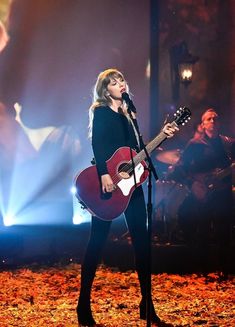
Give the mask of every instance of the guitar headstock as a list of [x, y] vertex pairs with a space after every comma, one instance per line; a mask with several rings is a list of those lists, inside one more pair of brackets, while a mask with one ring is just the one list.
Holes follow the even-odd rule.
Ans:
[[185, 107], [180, 107], [176, 112], [175, 114], [174, 112], [174, 123], [176, 123], [178, 125], [185, 125], [185, 123], [187, 123], [191, 116], [191, 112], [189, 108]]

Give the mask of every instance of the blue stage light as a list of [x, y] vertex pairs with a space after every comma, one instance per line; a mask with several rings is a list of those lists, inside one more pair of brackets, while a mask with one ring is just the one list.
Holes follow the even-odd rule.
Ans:
[[73, 186], [70, 188], [70, 192], [74, 195], [76, 194], [76, 190], [77, 191], [75, 186]]
[[14, 225], [15, 221], [16, 221], [16, 217], [14, 215], [10, 214], [7, 214], [3, 216], [3, 222], [4, 226], [10, 226]]

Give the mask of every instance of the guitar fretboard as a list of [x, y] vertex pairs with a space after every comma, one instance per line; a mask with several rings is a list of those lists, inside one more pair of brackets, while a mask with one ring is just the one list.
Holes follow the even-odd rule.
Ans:
[[[148, 154], [152, 154], [150, 153], [157, 148], [167, 137], [167, 136], [162, 130], [155, 138], [146, 145], [146, 150]], [[144, 149], [143, 148], [133, 159], [134, 165], [135, 167], [142, 161], [146, 159], [146, 154]], [[178, 126], [174, 120], [171, 124], [171, 126]], [[133, 163], [130, 160], [129, 164]]]
[[[163, 132], [162, 132], [154, 138], [146, 147], [146, 150], [148, 154], [149, 154], [164, 141], [167, 137], [165, 133]], [[136, 166], [142, 161], [146, 158], [146, 154], [144, 149], [143, 149], [134, 157], [133, 162], [134, 160], [134, 165]]]

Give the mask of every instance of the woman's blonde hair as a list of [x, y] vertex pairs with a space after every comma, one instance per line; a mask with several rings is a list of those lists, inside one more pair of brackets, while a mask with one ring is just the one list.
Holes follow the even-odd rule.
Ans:
[[[93, 100], [92, 104], [89, 109], [89, 120], [88, 131], [89, 129], [88, 135], [91, 139], [92, 133], [92, 127], [93, 123], [94, 111], [97, 107], [104, 106], [108, 106], [111, 104], [111, 100], [108, 93], [107, 87], [112, 79], [115, 78], [120, 78], [124, 79], [123, 75], [120, 71], [115, 68], [111, 68], [104, 71], [99, 74], [93, 90]], [[129, 91], [128, 85], [126, 86], [127, 92]]]

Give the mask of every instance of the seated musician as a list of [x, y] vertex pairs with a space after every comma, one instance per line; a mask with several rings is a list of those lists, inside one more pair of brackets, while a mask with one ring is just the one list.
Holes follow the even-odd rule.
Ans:
[[235, 156], [235, 140], [227, 136], [223, 136], [219, 133], [220, 127], [219, 116], [214, 109], [208, 109], [202, 115], [200, 124], [194, 136], [188, 143], [184, 151], [181, 159], [174, 172], [177, 178], [188, 185], [190, 189], [190, 194], [185, 200], [180, 207], [178, 213], [179, 224], [184, 234], [185, 240], [192, 245], [197, 245], [201, 268], [206, 275], [209, 269], [208, 265], [209, 247], [213, 234], [218, 250], [218, 267], [220, 278], [226, 278], [228, 274], [228, 261], [229, 247], [231, 239], [231, 227], [233, 211], [232, 182], [232, 162]]

